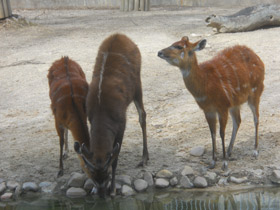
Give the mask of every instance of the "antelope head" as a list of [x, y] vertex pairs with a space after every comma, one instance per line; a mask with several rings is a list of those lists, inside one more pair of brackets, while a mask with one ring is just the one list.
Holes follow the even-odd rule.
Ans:
[[194, 56], [193, 56], [195, 51], [198, 51], [203, 50], [206, 44], [206, 40], [204, 39], [194, 43], [189, 42], [189, 40], [187, 36], [185, 36], [181, 38], [181, 40], [174, 43], [170, 46], [159, 51], [158, 54], [159, 57], [165, 60], [172, 65], [180, 68], [184, 68], [185, 67], [186, 61], [191, 61], [196, 57]]
[[79, 141], [74, 143], [74, 148], [77, 154], [81, 156], [83, 160], [88, 171], [89, 176], [93, 181], [97, 189], [97, 192], [100, 197], [105, 197], [107, 191], [110, 186], [109, 184], [111, 171], [111, 166], [114, 161], [117, 157], [119, 152], [120, 147], [119, 143], [116, 144], [113, 149], [110, 153], [105, 155], [105, 158], [99, 159], [101, 158], [96, 158], [96, 157], [93, 152], [89, 151], [85, 144], [80, 145]]

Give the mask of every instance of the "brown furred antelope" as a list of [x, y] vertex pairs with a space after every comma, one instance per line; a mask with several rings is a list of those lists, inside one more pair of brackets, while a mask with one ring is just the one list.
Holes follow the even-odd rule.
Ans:
[[115, 173], [117, 165], [118, 157], [120, 151], [126, 124], [126, 111], [129, 104], [133, 101], [137, 109], [139, 116], [139, 121], [142, 129], [143, 139], [143, 153], [141, 165], [146, 165], [149, 158], [147, 146], [146, 127], [146, 115], [142, 99], [142, 91], [140, 74], [141, 66], [141, 55], [138, 48], [127, 36], [120, 34], [113, 34], [103, 41], [99, 49], [93, 73], [92, 81], [90, 84], [86, 104], [87, 115], [91, 125], [90, 132], [90, 146], [88, 147], [75, 142], [75, 149], [77, 153], [81, 155], [84, 160], [89, 171], [89, 176], [94, 182], [97, 188], [97, 191], [100, 197], [104, 197], [107, 191], [108, 184], [110, 180], [110, 171], [112, 176], [110, 190], [111, 195], [115, 195]]
[[[85, 75], [80, 66], [76, 62], [72, 60], [67, 57], [62, 57], [61, 59], [54, 62], [50, 68], [48, 73], [49, 89], [50, 87], [49, 94], [51, 101], [51, 107], [55, 120], [55, 125], [60, 142], [60, 160], [58, 176], [63, 176], [63, 157], [66, 157], [68, 152], [68, 130], [69, 128], [74, 139], [82, 144], [89, 145], [89, 136], [87, 124], [86, 110], [85, 109], [86, 97], [88, 90], [88, 84], [86, 80]], [[65, 152], [63, 156], [63, 148], [65, 142]], [[84, 163], [80, 159], [82, 167]]]
[[[238, 45], [225, 49], [212, 59], [208, 61], [198, 64], [195, 52], [204, 49], [206, 43], [206, 39], [193, 43], [189, 42], [188, 36], [181, 39], [170, 46], [158, 52], [158, 56], [171, 64], [180, 68], [184, 81], [186, 87], [193, 96], [201, 109], [203, 110], [211, 132], [213, 154], [210, 168], [215, 168], [216, 158], [215, 154], [216, 150], [216, 116], [218, 116], [220, 127], [220, 135], [222, 140], [223, 156], [224, 160], [222, 168], [227, 170], [227, 159], [231, 154], [237, 132], [241, 122], [240, 113], [240, 106], [247, 101], [253, 113], [255, 128], [255, 145], [254, 156], [258, 157], [258, 139], [259, 109], [260, 97], [264, 88], [264, 65], [260, 58], [248, 47]], [[233, 123], [233, 129], [230, 143], [226, 155], [224, 137], [225, 139], [225, 132], [228, 116], [228, 111], [230, 112]]]

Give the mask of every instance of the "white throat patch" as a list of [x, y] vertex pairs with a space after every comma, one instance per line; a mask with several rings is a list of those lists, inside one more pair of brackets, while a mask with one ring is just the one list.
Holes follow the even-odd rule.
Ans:
[[189, 68], [187, 69], [180, 69], [181, 73], [183, 77], [183, 78], [187, 78], [188, 77], [190, 73], [190, 69]]

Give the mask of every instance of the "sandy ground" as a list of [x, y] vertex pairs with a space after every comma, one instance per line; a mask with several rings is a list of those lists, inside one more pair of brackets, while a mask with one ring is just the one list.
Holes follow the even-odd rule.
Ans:
[[[65, 175], [57, 180], [59, 153], [59, 144], [50, 107], [50, 100], [48, 94], [47, 72], [53, 61], [66, 54], [79, 63], [83, 69], [89, 83], [92, 75], [92, 70], [99, 45], [106, 37], [115, 32], [120, 32], [126, 34], [138, 45], [142, 55], [142, 79], [145, 109], [147, 113], [148, 147], [150, 155], [149, 165], [144, 168], [135, 168], [142, 156], [142, 136], [137, 113], [133, 104], [129, 107], [127, 115], [127, 126], [117, 169], [117, 174], [127, 174], [139, 177], [144, 170], [155, 172], [164, 168], [179, 173], [185, 165], [192, 166], [198, 173], [211, 159], [211, 142], [209, 129], [203, 114], [185, 87], [179, 70], [157, 57], [157, 52], [186, 35], [194, 42], [204, 37], [208, 41], [205, 49], [197, 54], [199, 61], [205, 61], [224, 48], [236, 44], [244, 44], [252, 48], [261, 58], [266, 65], [265, 86], [260, 105], [260, 155], [257, 161], [252, 156], [254, 145], [254, 127], [252, 114], [247, 105], [242, 105], [242, 122], [233, 151], [233, 160], [229, 162], [229, 167], [233, 173], [248, 175], [259, 168], [263, 174], [271, 174], [271, 169], [280, 168], [280, 155], [279, 151], [280, 137], [279, 121], [280, 115], [280, 73], [280, 51], [279, 40], [280, 28], [275, 28], [243, 33], [225, 34], [215, 34], [212, 29], [206, 27], [204, 21], [207, 16], [214, 13], [225, 15], [232, 14], [241, 8], [154, 8], [149, 12], [139, 12], [123, 13], [117, 10], [57, 10], [13, 11], [34, 24], [27, 26], [21, 23], [0, 24], [0, 151], [0, 178], [22, 182], [27, 181], [62, 181], [68, 179], [72, 171], [80, 171], [79, 162], [73, 148], [73, 140], [70, 134], [70, 157], [64, 161], [65, 167]], [[190, 149], [199, 146], [205, 146], [207, 152], [201, 157], [192, 157], [189, 153]], [[218, 162], [214, 172], [221, 173], [222, 158], [221, 141], [217, 137], [218, 153]], [[229, 119], [226, 136], [228, 145], [232, 127], [231, 119]]]

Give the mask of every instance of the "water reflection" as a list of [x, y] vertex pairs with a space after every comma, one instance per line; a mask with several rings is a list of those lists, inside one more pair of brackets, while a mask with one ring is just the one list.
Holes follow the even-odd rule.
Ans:
[[79, 199], [72, 199], [65, 197], [49, 197], [45, 196], [34, 198], [35, 197], [29, 198], [15, 202], [0, 202], [0, 209], [7, 210], [13, 209], [26, 210], [37, 210], [41, 209], [52, 210], [64, 209], [79, 210], [157, 210], [206, 210], [219, 209], [223, 210], [226, 209], [231, 210], [242, 209], [280, 209], [280, 188], [266, 188], [262, 189], [259, 189], [235, 192], [221, 193], [223, 192], [181, 191], [172, 191], [164, 192], [162, 191], [150, 192], [143, 194], [137, 194], [136, 196], [123, 198], [124, 197], [117, 197], [113, 199], [108, 198], [104, 200], [97, 198], [90, 197]]

